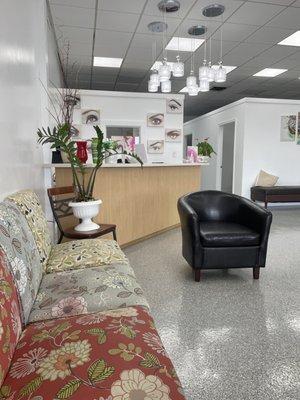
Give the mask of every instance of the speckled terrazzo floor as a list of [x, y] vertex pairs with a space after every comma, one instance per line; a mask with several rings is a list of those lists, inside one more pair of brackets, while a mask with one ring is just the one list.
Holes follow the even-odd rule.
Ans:
[[246, 269], [204, 271], [201, 283], [194, 283], [191, 270], [181, 256], [181, 234], [179, 230], [174, 230], [130, 247], [125, 250], [149, 301], [160, 334], [180, 377], [188, 400], [295, 400], [300, 398], [300, 361], [300, 299], [300, 208], [273, 210], [274, 218], [270, 238], [267, 265], [261, 272], [260, 281], [252, 281], [252, 270]]

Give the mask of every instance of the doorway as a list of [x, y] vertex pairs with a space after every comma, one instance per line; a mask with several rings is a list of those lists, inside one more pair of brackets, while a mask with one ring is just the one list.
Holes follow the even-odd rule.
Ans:
[[187, 158], [187, 148], [188, 146], [192, 146], [193, 144], [193, 135], [192, 133], [190, 134], [184, 135], [183, 150], [183, 157], [184, 159]]
[[234, 157], [235, 135], [235, 121], [231, 121], [220, 126], [220, 133], [218, 151], [218, 157], [217, 180], [217, 185], [220, 190], [229, 193], [234, 193]]

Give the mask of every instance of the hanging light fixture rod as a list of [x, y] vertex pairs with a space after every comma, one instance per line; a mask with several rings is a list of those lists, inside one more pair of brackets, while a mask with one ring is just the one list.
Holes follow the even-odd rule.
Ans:
[[168, 26], [165, 22], [159, 21], [156, 21], [149, 23], [147, 27], [148, 27], [148, 30], [154, 33], [159, 33], [163, 32], [167, 30]]
[[212, 4], [203, 8], [202, 13], [205, 17], [209, 17], [210, 18], [219, 16], [223, 14], [225, 10], [225, 6], [224, 6], [220, 4]]
[[207, 30], [207, 27], [203, 25], [197, 25], [190, 27], [188, 30], [189, 35], [194, 36], [199, 36], [205, 34]]
[[180, 8], [180, 2], [177, 0], [163, 0], [158, 3], [158, 7], [161, 12], [171, 13], [172, 12], [177, 12]]

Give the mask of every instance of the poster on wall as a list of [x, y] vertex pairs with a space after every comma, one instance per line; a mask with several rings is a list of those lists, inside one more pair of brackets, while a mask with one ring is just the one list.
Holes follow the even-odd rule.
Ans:
[[182, 101], [177, 99], [171, 98], [166, 100], [166, 107], [167, 113], [180, 114], [183, 112], [183, 106]]
[[147, 143], [147, 152], [150, 154], [163, 154], [164, 152], [164, 140], [148, 140]]
[[181, 142], [182, 140], [182, 130], [180, 129], [166, 129], [165, 132], [165, 141], [168, 142]]
[[281, 143], [282, 142], [290, 142], [295, 141], [296, 131], [296, 115], [290, 115], [286, 116], [281, 116], [280, 138]]
[[82, 124], [88, 124], [95, 125], [100, 123], [100, 110], [88, 109], [82, 109], [81, 112], [81, 120]]
[[164, 114], [162, 113], [153, 113], [147, 115], [147, 126], [150, 127], [163, 127], [164, 125]]
[[300, 145], [300, 112], [298, 112], [298, 118], [297, 133], [297, 144]]
[[118, 146], [118, 149], [121, 151], [134, 152], [135, 150], [135, 137], [131, 136], [112, 136], [111, 139], [116, 142], [117, 142]]

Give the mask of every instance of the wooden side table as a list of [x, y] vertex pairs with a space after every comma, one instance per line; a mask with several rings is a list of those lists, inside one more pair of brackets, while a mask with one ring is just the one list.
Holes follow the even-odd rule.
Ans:
[[73, 228], [69, 228], [64, 230], [58, 243], [60, 243], [64, 235], [66, 238], [73, 239], [86, 239], [97, 238], [101, 236], [105, 235], [109, 233], [112, 233], [114, 241], [115, 240], [117, 240], [116, 231], [116, 225], [114, 224], [100, 224], [100, 228], [98, 229], [86, 232], [81, 232], [77, 231]]

